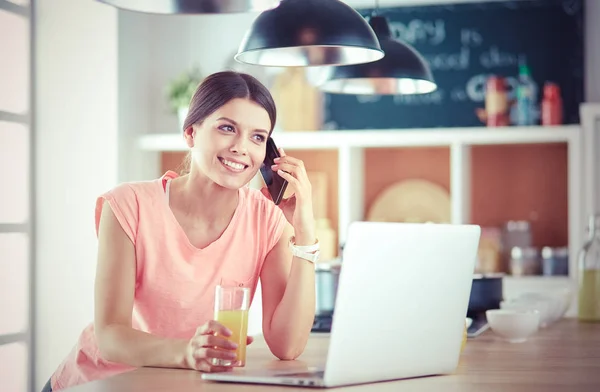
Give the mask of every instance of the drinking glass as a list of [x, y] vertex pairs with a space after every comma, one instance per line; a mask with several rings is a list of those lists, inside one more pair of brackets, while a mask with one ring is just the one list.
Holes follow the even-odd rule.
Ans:
[[246, 287], [229, 287], [218, 285], [215, 292], [214, 319], [231, 331], [232, 335], [226, 338], [238, 345], [236, 352], [236, 358], [232, 360], [220, 359], [213, 358], [212, 364], [216, 366], [230, 366], [241, 367], [245, 366], [246, 358], [247, 333], [248, 325], [248, 316], [250, 300], [250, 289]]

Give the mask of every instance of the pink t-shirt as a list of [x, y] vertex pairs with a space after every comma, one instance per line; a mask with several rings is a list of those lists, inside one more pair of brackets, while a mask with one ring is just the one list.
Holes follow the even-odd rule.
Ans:
[[[265, 257], [281, 237], [286, 221], [282, 211], [263, 195], [260, 191], [244, 187], [239, 190], [239, 203], [229, 225], [220, 238], [201, 250], [191, 244], [169, 207], [165, 192], [166, 181], [178, 176], [170, 171], [157, 180], [122, 184], [97, 198], [95, 217], [97, 231], [104, 199], [109, 203], [121, 226], [134, 245], [136, 264], [136, 279], [133, 309], [133, 328], [162, 337], [190, 339], [198, 328], [213, 317], [214, 287], [220, 283], [251, 288], [252, 299]], [[52, 390], [58, 390], [134, 369], [130, 366], [107, 361], [101, 358], [95, 336], [92, 322], [83, 331], [73, 349], [51, 377]]]

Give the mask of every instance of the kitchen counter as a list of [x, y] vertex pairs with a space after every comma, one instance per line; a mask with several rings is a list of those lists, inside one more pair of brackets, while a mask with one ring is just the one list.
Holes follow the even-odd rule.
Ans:
[[[600, 391], [600, 323], [592, 324], [580, 323], [572, 319], [564, 319], [549, 327], [541, 330], [524, 343], [512, 344], [503, 341], [490, 330], [478, 337], [469, 340], [462, 354], [459, 365], [454, 374], [370, 384], [354, 387], [341, 387], [334, 390], [377, 391], [504, 391], [519, 392], [542, 391], [546, 392], [561, 391]], [[242, 384], [215, 383], [203, 381], [198, 372], [186, 370], [143, 368], [102, 380], [82, 385], [69, 390], [73, 392], [168, 391], [265, 391], [269, 390], [308, 391], [313, 389], [289, 387]], [[318, 366], [324, 364], [329, 334], [312, 334], [304, 354], [297, 361], [281, 361], [274, 359], [262, 339], [258, 338], [248, 349], [247, 368], [287, 369], [294, 371], [306, 371], [308, 366]]]

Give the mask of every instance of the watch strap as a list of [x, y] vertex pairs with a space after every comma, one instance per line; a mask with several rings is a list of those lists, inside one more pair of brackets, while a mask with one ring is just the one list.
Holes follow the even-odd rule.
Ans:
[[320, 249], [320, 244], [317, 238], [315, 244], [311, 245], [297, 245], [295, 242], [295, 236], [292, 236], [290, 240], [290, 244], [301, 250], [305, 252], [314, 252]]
[[320, 253], [319, 248], [320, 248], [318, 240], [315, 244], [308, 246], [301, 246], [295, 245], [294, 240], [294, 236], [290, 240], [289, 245], [292, 255], [306, 260], [315, 263], [318, 261]]

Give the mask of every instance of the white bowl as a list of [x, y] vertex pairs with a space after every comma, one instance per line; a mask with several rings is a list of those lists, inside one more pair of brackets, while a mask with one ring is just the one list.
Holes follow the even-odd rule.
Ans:
[[540, 313], [540, 327], [543, 328], [548, 326], [563, 317], [570, 305], [571, 299], [571, 293], [569, 289], [559, 289], [546, 292], [530, 292], [524, 293], [515, 298], [503, 301], [499, 304], [501, 309], [532, 310], [538, 310]]
[[571, 292], [567, 287], [562, 289], [558, 289], [546, 292], [536, 293], [525, 293], [520, 297], [526, 300], [530, 299], [540, 301], [545, 301], [548, 306], [547, 325], [551, 324], [562, 318], [568, 309], [571, 301]]
[[515, 300], [501, 301], [500, 308], [504, 310], [510, 310], [526, 312], [527, 311], [538, 311], [540, 320], [539, 325], [540, 328], [545, 328], [549, 324], [552, 314], [551, 303], [547, 300], [543, 299], [523, 298], [520, 297]]
[[493, 331], [511, 343], [518, 343], [526, 341], [531, 335], [538, 331], [540, 323], [540, 312], [536, 310], [502, 309], [494, 309], [486, 311], [486, 316], [488, 324]]
[[465, 321], [466, 326], [467, 330], [472, 324], [474, 319], [467, 317]]

